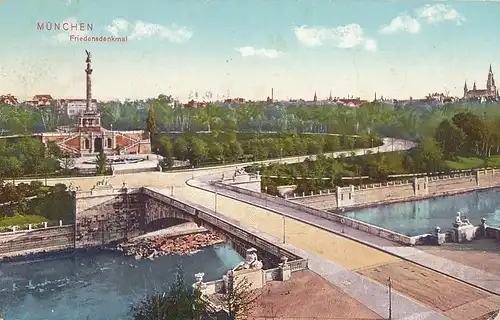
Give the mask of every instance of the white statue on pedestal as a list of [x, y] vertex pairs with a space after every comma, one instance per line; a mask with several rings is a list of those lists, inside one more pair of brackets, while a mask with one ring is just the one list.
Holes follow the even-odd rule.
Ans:
[[254, 248], [249, 248], [251, 249], [247, 249], [245, 261], [239, 264], [234, 270], [236, 271], [246, 269], [262, 269], [263, 265], [263, 263], [262, 262], [258, 260], [257, 254], [257, 250]]

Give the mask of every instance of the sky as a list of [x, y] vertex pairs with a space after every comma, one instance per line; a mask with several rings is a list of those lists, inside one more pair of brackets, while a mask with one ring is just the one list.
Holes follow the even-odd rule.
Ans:
[[[198, 95], [198, 101], [211, 94], [212, 98], [240, 97], [264, 101], [274, 87], [274, 99], [302, 98], [311, 101], [316, 91], [319, 98], [352, 96], [372, 100], [374, 95], [400, 99], [419, 98], [431, 92], [441, 92], [462, 97], [465, 79], [471, 87], [475, 80], [478, 88], [485, 88], [489, 65], [500, 75], [500, 43], [498, 39], [500, 27], [500, 2], [391, 0], [158, 0], [133, 1], [129, 0], [0, 0], [0, 44], [0, 94], [11, 93], [24, 100], [36, 94], [50, 94], [56, 98], [85, 98], [85, 49], [92, 53], [93, 66], [92, 83], [93, 97], [99, 100], [148, 98], [166, 94], [185, 101]], [[55, 23], [63, 26], [82, 25], [84, 30], [54, 30]], [[83, 40], [85, 36], [104, 37], [109, 41], [70, 41], [71, 37]], [[126, 37], [127, 41], [118, 42], [106, 37]]]

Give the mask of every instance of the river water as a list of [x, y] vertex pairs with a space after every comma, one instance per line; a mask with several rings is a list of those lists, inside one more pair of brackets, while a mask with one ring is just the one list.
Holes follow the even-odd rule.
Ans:
[[357, 210], [345, 213], [346, 216], [407, 235], [412, 236], [428, 233], [432, 233], [435, 227], [438, 226], [444, 231], [451, 229], [456, 217], [456, 213], [460, 212], [469, 219], [472, 224], [479, 225], [483, 216], [487, 219], [487, 224], [493, 226], [500, 226], [500, 189], [493, 189], [476, 191], [469, 193], [430, 199], [385, 205]]
[[172, 256], [159, 257], [153, 261], [147, 260], [136, 260], [132, 257], [125, 257], [119, 252], [113, 251], [79, 254], [74, 257], [61, 258], [36, 262], [0, 263], [0, 317], [9, 320], [114, 320], [130, 319], [130, 307], [147, 294], [167, 291], [174, 278], [177, 265], [181, 264], [185, 274], [186, 284], [191, 285], [194, 281], [194, 273], [205, 272], [204, 281], [216, 280], [243, 260], [232, 248], [226, 245], [216, 245], [205, 249], [192, 255]]

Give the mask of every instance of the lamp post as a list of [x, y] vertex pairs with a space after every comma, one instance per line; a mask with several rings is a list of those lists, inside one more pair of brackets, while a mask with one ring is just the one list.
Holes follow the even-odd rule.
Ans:
[[388, 309], [389, 315], [388, 319], [391, 320], [392, 320], [392, 282], [390, 277], [389, 276], [388, 283], [388, 294], [389, 302], [388, 306], [389, 310]]
[[282, 214], [282, 228], [283, 226], [282, 235], [283, 237], [282, 240], [283, 245], [286, 241], [286, 231], [285, 216], [286, 215]]
[[215, 185], [214, 201], [214, 210], [216, 214], [217, 212], [217, 186]]
[[194, 179], [194, 165], [192, 165], [191, 167], [192, 171], [191, 169], [192, 175], [192, 179]]
[[268, 186], [265, 186], [265, 206], [267, 209], [268, 195]]

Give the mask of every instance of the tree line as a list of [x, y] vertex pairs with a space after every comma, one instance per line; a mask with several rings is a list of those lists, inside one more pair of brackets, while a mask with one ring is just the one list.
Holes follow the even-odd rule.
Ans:
[[[433, 136], [435, 130], [441, 121], [446, 119], [450, 120], [455, 113], [470, 112], [479, 116], [486, 114], [487, 119], [492, 120], [500, 116], [499, 104], [454, 104], [416, 106], [410, 105], [395, 105], [376, 102], [368, 103], [356, 108], [334, 105], [308, 105], [296, 104], [290, 105], [262, 102], [251, 102], [235, 105], [230, 105], [214, 102], [202, 108], [184, 108], [169, 95], [161, 95], [156, 98], [122, 102], [116, 101], [100, 102], [98, 106], [101, 112], [103, 125], [109, 129], [111, 125], [117, 130], [144, 129], [150, 107], [154, 109], [159, 132], [223, 131], [227, 130], [260, 132], [269, 131], [303, 133], [325, 133], [358, 134], [363, 133], [412, 139], [420, 139]], [[44, 108], [32, 108], [28, 106], [10, 106], [0, 103], [0, 129], [12, 134], [47, 131], [53, 131], [58, 126], [71, 124], [75, 122], [61, 114], [55, 105]]]
[[73, 221], [72, 212], [72, 200], [67, 188], [64, 184], [57, 184], [52, 187], [43, 186], [43, 183], [39, 181], [33, 181], [29, 184], [23, 183], [16, 185], [10, 182], [0, 182], [0, 226], [5, 226], [6, 223], [10, 225], [23, 225], [27, 223], [33, 223], [47, 221], [56, 221], [61, 220], [68, 222]]
[[[489, 166], [493, 163], [500, 163], [498, 156], [500, 152], [500, 118], [489, 119], [470, 112], [460, 112], [452, 116], [450, 120], [446, 119], [441, 121], [432, 136], [421, 138], [415, 148], [406, 152], [378, 153], [367, 152], [367, 154], [359, 156], [348, 154], [335, 159], [319, 155], [315, 162], [309, 159], [301, 163], [286, 165], [274, 164], [270, 166], [247, 168], [251, 171], [260, 170], [263, 176], [263, 189], [272, 194], [279, 194], [277, 186], [288, 185], [296, 185], [295, 192], [299, 194], [329, 189], [334, 189], [338, 186], [355, 185], [366, 183], [386, 182], [390, 175], [444, 172], [456, 170], [454, 164], [466, 159], [481, 159], [481, 161], [466, 163], [464, 167], [470, 169]], [[359, 177], [369, 177], [368, 179]]]
[[60, 168], [59, 158], [63, 156], [58, 146], [51, 142], [46, 146], [39, 140], [29, 137], [25, 137], [13, 142], [5, 139], [0, 139], [0, 180], [9, 178], [14, 179], [24, 176], [41, 176], [54, 172]]
[[173, 160], [189, 161], [190, 165], [197, 167], [201, 165], [212, 165], [243, 161], [244, 162], [259, 161], [274, 158], [326, 153], [357, 148], [367, 148], [381, 146], [382, 142], [380, 137], [364, 135], [359, 137], [311, 134], [290, 134], [286, 133], [276, 134], [243, 133], [231, 132], [212, 132], [210, 133], [190, 133], [155, 136], [154, 143], [158, 153], [163, 157], [162, 166], [166, 169], [173, 167]]

